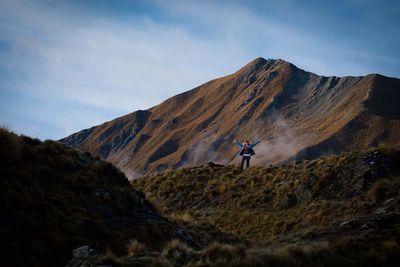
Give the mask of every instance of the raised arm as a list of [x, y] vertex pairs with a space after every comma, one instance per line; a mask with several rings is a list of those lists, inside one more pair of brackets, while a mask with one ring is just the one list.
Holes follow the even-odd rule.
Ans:
[[236, 140], [232, 141], [236, 144], [241, 148], [243, 147], [243, 144], [242, 144]]
[[251, 147], [255, 147], [256, 145], [260, 143], [260, 141], [257, 141], [253, 143], [252, 142]]

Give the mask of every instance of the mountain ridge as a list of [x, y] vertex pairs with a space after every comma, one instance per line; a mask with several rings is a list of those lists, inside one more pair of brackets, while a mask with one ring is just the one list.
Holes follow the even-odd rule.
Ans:
[[[365, 149], [372, 145], [383, 143], [398, 145], [400, 112], [395, 99], [399, 96], [400, 80], [376, 74], [362, 76], [326, 77], [302, 70], [285, 60], [257, 58], [233, 73], [207, 82], [190, 90], [174, 96], [147, 110], [139, 110], [71, 135], [60, 140], [64, 143], [95, 154], [115, 164], [131, 177], [165, 169], [200, 164], [210, 161], [218, 161], [225, 164], [234, 162], [236, 154], [235, 148], [232, 144], [233, 139], [256, 138], [263, 140], [258, 150], [256, 162], [260, 164], [275, 163], [304, 155], [308, 158], [312, 155], [320, 156], [330, 152], [325, 149], [319, 149], [318, 145], [331, 138], [335, 139], [335, 134], [346, 137], [352, 134], [356, 136], [365, 136], [353, 144], [345, 141], [331, 148], [331, 152], [338, 153], [350, 149]], [[351, 126], [361, 124], [372, 130], [372, 138], [367, 137], [363, 127]], [[314, 147], [319, 153], [303, 153], [308, 147]]]

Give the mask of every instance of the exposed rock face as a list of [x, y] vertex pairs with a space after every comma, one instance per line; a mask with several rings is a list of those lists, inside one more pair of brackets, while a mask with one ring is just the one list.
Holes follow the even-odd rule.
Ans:
[[233, 139], [255, 139], [263, 141], [256, 149], [256, 163], [262, 164], [277, 163], [291, 158], [308, 159], [354, 149], [364, 149], [383, 143], [398, 147], [400, 139], [400, 106], [397, 102], [400, 97], [400, 80], [373, 74], [361, 77], [325, 77], [304, 71], [286, 61], [258, 58], [233, 74], [213, 80], [191, 90], [173, 97], [146, 111], [137, 111], [122, 117], [74, 134], [60, 141], [100, 156], [118, 166], [129, 176], [136, 176], [153, 171], [202, 164], [211, 161], [226, 164], [236, 162], [237, 148], [232, 143]]

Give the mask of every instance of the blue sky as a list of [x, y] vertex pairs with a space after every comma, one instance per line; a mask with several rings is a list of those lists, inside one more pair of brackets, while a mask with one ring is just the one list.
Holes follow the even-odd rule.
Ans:
[[366, 0], [322, 1], [285, 0], [277, 1], [190, 1], [186, 0], [176, 1], [151, 0], [145, 1], [121, 0], [72, 0], [68, 1], [34, 0], [0, 0], [0, 123], [8, 125], [14, 132], [44, 139], [58, 139], [78, 131], [139, 109], [147, 109], [176, 94], [190, 89], [211, 79], [231, 73], [258, 56], [284, 59], [306, 70], [326, 76], [363, 75], [370, 73], [380, 73], [387, 76], [400, 77], [400, 1], [370, 1]]

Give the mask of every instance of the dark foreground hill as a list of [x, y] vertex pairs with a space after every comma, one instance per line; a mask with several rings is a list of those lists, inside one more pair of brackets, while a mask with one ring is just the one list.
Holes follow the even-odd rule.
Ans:
[[234, 163], [237, 149], [231, 142], [235, 139], [255, 139], [263, 141], [257, 148], [258, 164], [278, 163], [294, 157], [311, 159], [355, 149], [360, 150], [383, 144], [394, 146], [400, 146], [400, 80], [375, 74], [357, 77], [326, 77], [302, 70], [290, 63], [283, 60], [257, 58], [233, 74], [207, 82], [191, 90], [175, 96], [147, 110], [140, 110], [68, 136], [60, 141], [67, 144], [100, 156], [118, 167], [131, 177], [137, 177], [143, 174], [179, 167], [200, 165], [210, 161], [226, 164]]
[[239, 237], [252, 243], [255, 247], [248, 251], [263, 261], [262, 266], [398, 266], [400, 259], [400, 151], [382, 148], [365, 152], [349, 152], [338, 156], [321, 158], [316, 160], [296, 162], [290, 165], [279, 165], [268, 167], [255, 166], [242, 171], [236, 167], [211, 164], [199, 167], [187, 168], [155, 174], [131, 181], [134, 187], [145, 192], [149, 199], [161, 206], [166, 213], [189, 222], [210, 223], [220, 230]]
[[191, 238], [174, 223], [159, 215], [145, 198], [143, 193], [132, 188], [125, 176], [112, 165], [90, 155], [76, 150], [58, 142], [50, 141], [43, 142], [23, 136], [20, 137], [4, 129], [0, 129], [0, 192], [1, 212], [0, 229], [1, 237], [0, 266], [64, 266], [71, 257], [71, 250], [86, 244], [100, 251], [110, 248], [116, 253], [125, 253], [129, 239], [136, 239], [153, 249], [159, 249], [168, 241], [175, 238], [180, 239], [190, 244]]

